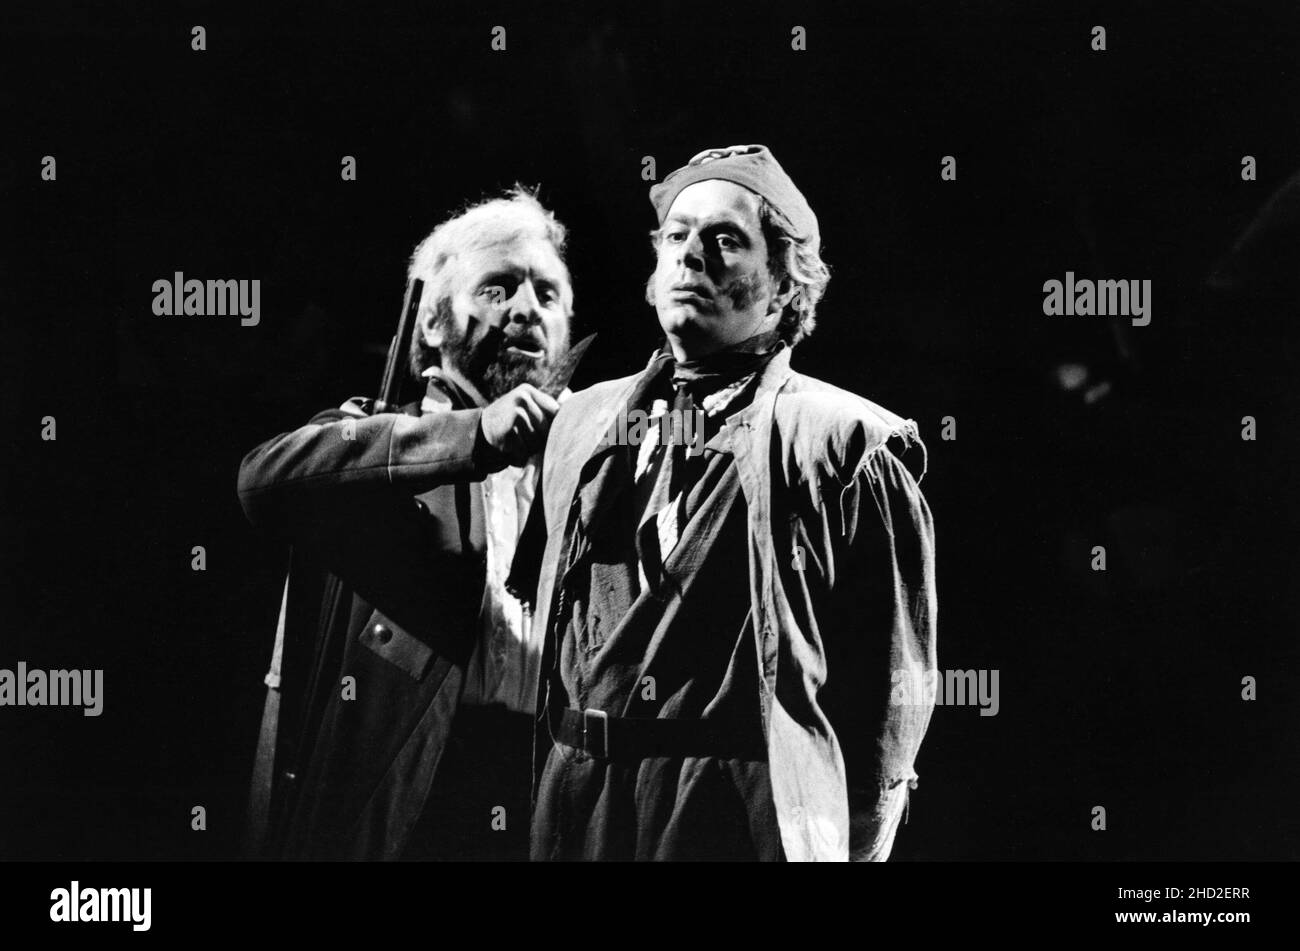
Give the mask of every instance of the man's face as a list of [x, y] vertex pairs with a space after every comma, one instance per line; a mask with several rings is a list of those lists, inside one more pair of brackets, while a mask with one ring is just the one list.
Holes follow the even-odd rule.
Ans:
[[743, 187], [723, 180], [704, 180], [684, 188], [675, 199], [663, 224], [657, 248], [657, 266], [652, 280], [653, 296], [659, 320], [678, 359], [694, 359], [777, 327], [783, 303], [774, 296], [775, 286], [768, 269], [768, 247], [761, 230], [758, 195]]
[[465, 376], [491, 400], [522, 383], [544, 384], [554, 364], [567, 352], [569, 343], [569, 315], [573, 295], [563, 265], [551, 244], [543, 239], [515, 237], [463, 252], [448, 265], [455, 269], [448, 286], [450, 297], [437, 319], [425, 320], [424, 331], [426, 344], [440, 348], [442, 363]]

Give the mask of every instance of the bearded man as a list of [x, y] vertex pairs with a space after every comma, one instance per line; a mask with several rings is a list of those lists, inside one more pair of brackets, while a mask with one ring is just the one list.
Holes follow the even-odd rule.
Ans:
[[[933, 698], [899, 691], [937, 668], [933, 520], [918, 486], [925, 454], [915, 424], [859, 396], [790, 370], [791, 350], [814, 329], [816, 307], [828, 283], [816, 217], [799, 189], [763, 145], [704, 151], [649, 191], [659, 226], [651, 235], [657, 265], [646, 290], [667, 340], [641, 372], [578, 392], [559, 411], [546, 446], [542, 485], [510, 582], [518, 592], [536, 592], [536, 617], [545, 639], [539, 698], [532, 846], [533, 859], [689, 860], [884, 860], [917, 777], [913, 763], [931, 715]], [[675, 420], [636, 444], [625, 417]], [[697, 419], [691, 440], [673, 436], [686, 418]]]
[[295, 785], [280, 855], [298, 858], [376, 858], [526, 859], [532, 724], [540, 646], [526, 611], [503, 586], [534, 493], [537, 454], [559, 403], [541, 388], [567, 352], [574, 293], [564, 260], [565, 228], [531, 194], [518, 188], [442, 222], [414, 251], [408, 277], [424, 284], [410, 356], [411, 371], [427, 383], [423, 400], [400, 411], [368, 414], [364, 401], [351, 401], [261, 445], [244, 459], [239, 478], [240, 499], [252, 523], [343, 579], [356, 596], [326, 623], [347, 624], [339, 684], [330, 684], [321, 727]]

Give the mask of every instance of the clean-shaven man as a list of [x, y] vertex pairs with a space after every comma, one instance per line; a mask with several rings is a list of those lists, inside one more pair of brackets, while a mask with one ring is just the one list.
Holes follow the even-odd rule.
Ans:
[[[646, 288], [666, 341], [639, 374], [594, 385], [568, 399], [554, 422], [545, 452], [542, 485], [510, 583], [520, 592], [536, 591], [536, 620], [543, 634], [532, 838], [534, 860], [884, 860], [918, 776], [913, 765], [932, 712], [933, 698], [900, 695], [895, 685], [919, 683], [936, 667], [934, 536], [931, 515], [918, 486], [926, 459], [915, 424], [853, 393], [792, 371], [791, 352], [814, 328], [816, 309], [828, 282], [815, 214], [768, 149], [755, 145], [704, 151], [649, 191], [659, 226], [651, 235], [657, 264]], [[628, 426], [630, 417], [698, 421], [695, 426]]]

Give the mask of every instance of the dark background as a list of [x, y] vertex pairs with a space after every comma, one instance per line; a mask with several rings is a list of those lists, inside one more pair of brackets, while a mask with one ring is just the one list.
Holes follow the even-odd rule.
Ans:
[[[1236, 859], [1297, 857], [1297, 725], [1295, 401], [1300, 233], [1293, 190], [1261, 237], [1228, 254], [1267, 199], [1300, 169], [1300, 19], [1291, 3], [1081, 4], [1065, 13], [1039, 3], [760, 8], [750, 4], [416, 4], [406, 13], [342, 7], [235, 15], [222, 3], [115, 3], [85, 15], [47, 6], [24, 19], [7, 9], [2, 42], [3, 444], [0, 667], [105, 668], [105, 714], [88, 719], [75, 709], [0, 709], [0, 858], [232, 858], [236, 853], [286, 555], [246, 526], [234, 492], [239, 459], [257, 443], [376, 385], [413, 245], [458, 205], [516, 181], [533, 183], [570, 229], [580, 334], [600, 331], [574, 387], [642, 367], [659, 334], [641, 290], [652, 265], [642, 156], [654, 155], [660, 178], [702, 148], [760, 141], [770, 146], [818, 211], [833, 277], [816, 334], [796, 351], [795, 368], [857, 391], [919, 422], [931, 455], [925, 488], [938, 528], [940, 667], [1000, 669], [1001, 712], [939, 707], [916, 765], [921, 777], [895, 859]], [[1043, 316], [1042, 282], [1065, 274], [1153, 281], [1153, 322]], [[151, 283], [178, 270], [197, 278], [261, 279], [262, 322], [153, 316]], [[1083, 387], [1061, 385], [1062, 364], [1087, 368]], [[957, 156], [958, 181], [940, 181], [941, 156]], [[358, 181], [340, 181], [341, 156], [357, 157]], [[208, 832], [190, 831], [192, 806], [207, 807]], [[488, 49], [493, 25], [507, 26], [507, 51]], [[807, 52], [789, 49], [794, 24], [808, 28]], [[1258, 159], [1258, 182], [1240, 180], [1244, 154]], [[1107, 546], [1108, 571], [1088, 569], [1096, 544]], [[1106, 26], [1108, 50], [1090, 50], [1092, 25]], [[57, 182], [39, 180], [45, 154], [57, 157]], [[192, 25], [206, 26], [207, 51], [190, 50]], [[191, 546], [206, 546], [207, 571], [191, 571]], [[1258, 678], [1258, 701], [1239, 698], [1244, 675]], [[39, 439], [44, 415], [57, 417], [57, 442]], [[1258, 419], [1258, 441], [1240, 439], [1242, 416]], [[1092, 806], [1107, 807], [1108, 830], [1090, 829]], [[940, 440], [942, 417], [956, 417], [957, 440]]]

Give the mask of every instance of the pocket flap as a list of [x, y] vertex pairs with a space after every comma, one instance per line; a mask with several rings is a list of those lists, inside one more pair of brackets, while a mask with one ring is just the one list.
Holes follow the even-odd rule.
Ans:
[[434, 652], [430, 646], [406, 632], [380, 613], [375, 612], [360, 634], [361, 643], [385, 660], [401, 669], [416, 681], [423, 678]]

